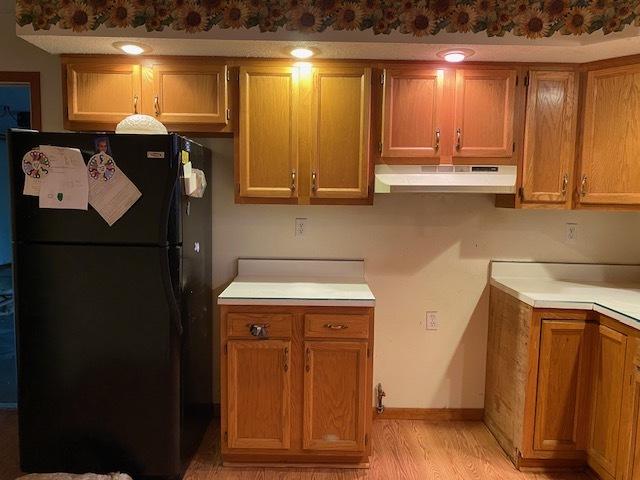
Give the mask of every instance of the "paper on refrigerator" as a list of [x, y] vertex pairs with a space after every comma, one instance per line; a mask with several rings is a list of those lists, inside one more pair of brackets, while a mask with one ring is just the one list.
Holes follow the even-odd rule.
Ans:
[[88, 210], [88, 193], [89, 189], [87, 171], [82, 155], [78, 149], [52, 146], [40, 146], [40, 150], [49, 159], [50, 167], [48, 174], [40, 179], [39, 204], [40, 208]]
[[116, 165], [114, 175], [106, 181], [101, 178], [96, 179], [92, 178], [89, 179], [89, 202], [92, 206], [110, 226], [116, 223], [135, 203], [142, 195], [136, 186], [131, 181]]

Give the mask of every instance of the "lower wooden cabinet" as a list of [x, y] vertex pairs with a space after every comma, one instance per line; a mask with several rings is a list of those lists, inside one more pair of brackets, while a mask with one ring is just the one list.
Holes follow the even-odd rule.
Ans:
[[302, 307], [296, 306], [221, 306], [221, 388], [222, 453], [225, 464], [255, 463], [268, 464], [367, 464], [371, 447], [369, 440], [372, 415], [372, 387], [373, 308]]
[[517, 467], [583, 469], [587, 464], [602, 480], [640, 480], [640, 335], [640, 331], [592, 311], [535, 309], [492, 286], [490, 305], [485, 412], [485, 423]]

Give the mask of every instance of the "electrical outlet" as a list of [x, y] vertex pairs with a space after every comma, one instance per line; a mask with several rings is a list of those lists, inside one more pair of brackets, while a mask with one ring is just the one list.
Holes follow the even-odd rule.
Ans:
[[426, 329], [429, 330], [438, 330], [440, 325], [440, 323], [438, 317], [438, 312], [436, 311], [427, 311], [426, 314]]
[[577, 243], [578, 237], [578, 224], [576, 223], [566, 223], [566, 229], [565, 242], [569, 244], [573, 244]]
[[307, 232], [307, 225], [308, 219], [306, 218], [296, 218], [295, 221], [295, 234], [294, 232], [295, 237], [305, 237]]

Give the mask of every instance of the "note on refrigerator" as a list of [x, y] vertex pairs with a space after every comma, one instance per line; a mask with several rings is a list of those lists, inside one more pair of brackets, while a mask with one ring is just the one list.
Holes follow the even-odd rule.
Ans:
[[129, 178], [115, 165], [115, 172], [106, 180], [102, 177], [89, 179], [89, 203], [102, 217], [110, 226], [116, 223], [135, 203], [140, 198], [142, 194]]
[[50, 171], [40, 179], [39, 202], [40, 208], [88, 210], [88, 193], [89, 189], [87, 171], [82, 155], [78, 149], [43, 145], [40, 149], [50, 161]]

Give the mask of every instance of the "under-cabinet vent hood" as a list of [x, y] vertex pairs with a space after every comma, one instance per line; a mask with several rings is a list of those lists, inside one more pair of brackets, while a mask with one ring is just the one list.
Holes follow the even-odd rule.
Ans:
[[516, 190], [516, 166], [458, 165], [384, 165], [376, 165], [375, 186], [375, 193], [414, 192], [455, 193], [488, 193], [513, 194]]

